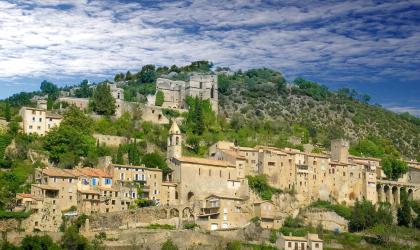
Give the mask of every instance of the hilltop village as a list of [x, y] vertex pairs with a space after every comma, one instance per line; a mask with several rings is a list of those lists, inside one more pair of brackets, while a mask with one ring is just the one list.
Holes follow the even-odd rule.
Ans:
[[[401, 204], [401, 193], [407, 194], [408, 200], [418, 200], [420, 196], [420, 162], [405, 161], [409, 169], [396, 179], [388, 178], [384, 172], [379, 158], [354, 156], [349, 154], [349, 142], [341, 137], [331, 140], [330, 149], [316, 153], [312, 151], [286, 147], [282, 148], [260, 145], [253, 147], [243, 147], [232, 141], [221, 140], [210, 146], [204, 157], [192, 156], [183, 152], [183, 146], [188, 144], [180, 127], [185, 117], [168, 117], [165, 113], [168, 109], [181, 114], [190, 110], [188, 98], [207, 100], [214, 114], [219, 113], [218, 78], [215, 74], [193, 73], [187, 81], [157, 78], [155, 93], [148, 96], [146, 104], [125, 101], [123, 88], [124, 82], [107, 82], [106, 86], [109, 90], [115, 103], [115, 118], [140, 111], [140, 119], [156, 124], [169, 126], [166, 147], [166, 162], [168, 171], [142, 164], [117, 164], [110, 156], [103, 156], [95, 166], [88, 167], [77, 165], [67, 168], [60, 168], [44, 159], [45, 166], [35, 169], [29, 193], [17, 193], [14, 211], [31, 211], [31, 215], [20, 223], [24, 231], [58, 232], [66, 220], [82, 215], [89, 216], [83, 225], [85, 231], [97, 231], [135, 228], [149, 224], [167, 224], [179, 227], [186, 223], [193, 223], [202, 229], [210, 231], [226, 231], [245, 228], [257, 217], [261, 228], [274, 229], [281, 227], [288, 218], [296, 217], [302, 209], [315, 202], [323, 201], [352, 207], [358, 201], [365, 200], [375, 204], [387, 203], [396, 210]], [[47, 108], [47, 98], [43, 96], [33, 97], [36, 107], [22, 107], [19, 112], [21, 119], [20, 125], [23, 132], [28, 135], [46, 136], [50, 131], [60, 127], [66, 109], [73, 107], [85, 111], [89, 109], [89, 98], [75, 98], [76, 87], [66, 91], [60, 91], [57, 101], [59, 106], [52, 110]], [[322, 249], [323, 242], [318, 235], [310, 233], [303, 237], [297, 237], [281, 234], [276, 243], [280, 249]], [[133, 138], [95, 133], [94, 137], [98, 146], [103, 145], [114, 147], [133, 142]], [[348, 226], [339, 220], [327, 221], [314, 219], [313, 223], [321, 223], [326, 229], [348, 231]], [[269, 194], [255, 186], [256, 180], [264, 176]], [[92, 114], [92, 119], [98, 119], [102, 115]]]

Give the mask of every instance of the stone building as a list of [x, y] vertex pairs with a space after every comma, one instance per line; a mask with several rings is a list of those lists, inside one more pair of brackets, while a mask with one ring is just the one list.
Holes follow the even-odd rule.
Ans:
[[278, 249], [285, 250], [322, 250], [323, 248], [323, 241], [319, 238], [317, 234], [312, 234], [308, 233], [306, 237], [288, 236], [281, 234], [280, 235], [276, 243], [276, 246], [280, 248]]
[[45, 136], [48, 131], [54, 127], [59, 126], [62, 120], [62, 116], [53, 113], [44, 109], [35, 108], [27, 107], [22, 107], [19, 112], [19, 114], [22, 118], [22, 122], [21, 124], [24, 134], [37, 134], [41, 136]]
[[210, 100], [211, 105], [214, 112], [218, 113], [218, 88], [217, 75], [199, 74], [194, 74], [190, 76], [189, 81], [186, 82], [182, 81], [175, 81], [163, 78], [158, 78], [156, 84], [156, 91], [162, 91], [164, 95], [164, 102], [162, 107], [166, 108], [185, 109], [187, 108], [186, 99], [189, 96], [194, 97], [198, 97], [204, 100]]

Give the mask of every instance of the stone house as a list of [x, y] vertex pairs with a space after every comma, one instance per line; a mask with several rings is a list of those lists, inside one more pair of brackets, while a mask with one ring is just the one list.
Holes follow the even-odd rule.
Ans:
[[281, 226], [280, 222], [282, 221], [280, 217], [278, 216], [280, 215], [278, 209], [275, 204], [271, 201], [268, 201], [264, 200], [262, 201], [258, 201], [253, 203], [254, 211], [254, 216], [259, 218], [260, 220], [260, 226], [263, 228], [277, 228]]
[[164, 102], [162, 107], [166, 108], [185, 109], [187, 108], [186, 99], [189, 96], [194, 97], [198, 97], [204, 100], [210, 100], [211, 105], [214, 112], [218, 114], [218, 84], [216, 75], [200, 74], [192, 74], [188, 82], [180, 81], [175, 81], [163, 78], [158, 78], [156, 84], [156, 92], [161, 91], [164, 95]]
[[22, 107], [19, 112], [19, 114], [22, 118], [21, 126], [24, 133], [29, 135], [32, 134], [37, 134], [43, 136], [54, 127], [59, 126], [62, 120], [62, 116], [52, 113], [44, 109], [35, 108], [27, 107]]
[[323, 248], [323, 241], [319, 238], [317, 234], [313, 234], [307, 233], [309, 234], [305, 237], [289, 236], [285, 236], [281, 233], [276, 243], [276, 246], [283, 250], [322, 250]]

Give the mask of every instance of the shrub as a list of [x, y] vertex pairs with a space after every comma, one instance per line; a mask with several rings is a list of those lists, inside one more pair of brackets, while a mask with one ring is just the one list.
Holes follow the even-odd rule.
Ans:
[[23, 212], [5, 211], [0, 211], [0, 219], [23, 219], [28, 218], [31, 214], [31, 212]]
[[342, 217], [348, 220], [350, 219], [351, 215], [351, 210], [350, 208], [343, 205], [337, 204], [331, 204], [330, 202], [326, 201], [318, 200], [310, 205], [310, 207], [316, 207], [325, 208], [329, 210], [333, 211]]
[[167, 224], [150, 224], [145, 228], [150, 229], [164, 229], [171, 230], [175, 229], [175, 226]]
[[158, 91], [156, 94], [155, 101], [155, 105], [158, 106], [162, 106], [164, 102], [164, 93], [162, 91]]
[[184, 224], [184, 229], [194, 229], [196, 227], [200, 227], [195, 223], [186, 223], [188, 224]]
[[171, 239], [167, 239], [169, 240], [166, 240], [163, 244], [161, 248], [161, 250], [178, 250], [178, 247], [173, 243]]
[[228, 242], [226, 248], [226, 250], [240, 250], [242, 249], [242, 245], [240, 241], [230, 241], [232, 242]]

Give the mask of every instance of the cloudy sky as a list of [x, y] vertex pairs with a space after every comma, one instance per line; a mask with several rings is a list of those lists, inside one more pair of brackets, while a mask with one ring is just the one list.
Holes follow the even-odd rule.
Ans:
[[168, 65], [176, 64], [183, 65], [195, 60], [209, 60], [220, 66], [228, 66], [234, 69], [246, 69], [263, 66], [280, 70], [289, 81], [299, 76], [323, 83], [331, 88], [350, 87], [373, 96], [375, 101], [396, 112], [407, 111], [420, 116], [420, 1], [293, 1], [256, 1], [248, 0], [226, 1], [219, 0], [179, 1], [160, 1], [156, 0], [136, 1], [68, 1], [62, 0], [0, 1], [0, 99], [24, 90], [36, 90], [44, 78], [60, 85], [75, 84], [86, 78], [95, 81], [112, 78], [116, 72], [137, 71], [145, 64]]

